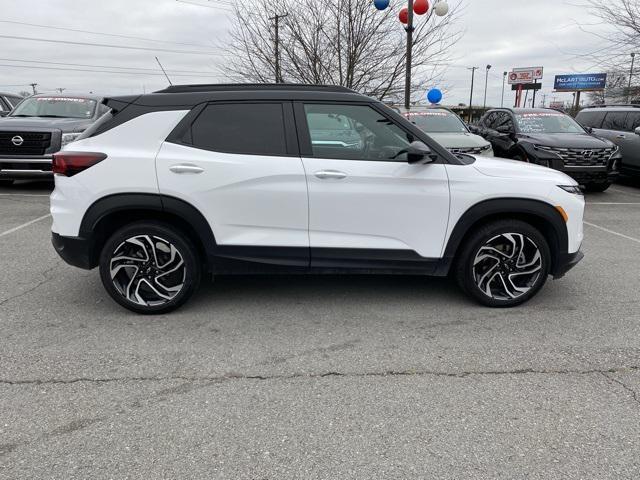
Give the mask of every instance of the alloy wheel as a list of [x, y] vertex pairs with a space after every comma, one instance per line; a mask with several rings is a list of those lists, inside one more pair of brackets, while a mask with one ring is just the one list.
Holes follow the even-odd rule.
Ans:
[[144, 306], [157, 306], [165, 304], [174, 299], [181, 291], [185, 283], [187, 270], [183, 257], [175, 246], [170, 242], [158, 236], [148, 235], [138, 235], [129, 238], [118, 245], [112, 254], [109, 264], [109, 272], [111, 280], [117, 292], [127, 300], [137, 305]]
[[511, 300], [523, 296], [536, 285], [543, 271], [543, 259], [539, 248], [532, 239], [520, 233], [503, 233], [490, 239], [478, 250], [473, 263], [473, 278], [478, 288], [488, 297], [498, 300]]

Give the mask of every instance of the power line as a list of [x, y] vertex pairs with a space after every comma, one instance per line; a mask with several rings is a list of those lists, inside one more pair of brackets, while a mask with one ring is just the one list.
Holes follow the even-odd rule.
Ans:
[[131, 50], [154, 51], [169, 53], [184, 54], [203, 55], [210, 56], [215, 54], [213, 52], [209, 52], [186, 50], [176, 50], [148, 47], [140, 47], [108, 44], [85, 42], [79, 42], [63, 40], [57, 40], [35, 37], [30, 37], [7, 35], [0, 35], [0, 38], [19, 40], [35, 41], [48, 43], [52, 43], [73, 45], [98, 47], [115, 48]]
[[[0, 58], [0, 61], [19, 62], [52, 65], [57, 65], [77, 67], [89, 67], [93, 68], [116, 69], [135, 71], [133, 70], [158, 73], [156, 69], [137, 67], [129, 67], [110, 65], [81, 64], [75, 63], [68, 63], [44, 61], [16, 59], [8, 58]], [[204, 71], [180, 70], [167, 70], [167, 72], [173, 74], [186, 73], [208, 75], [215, 74], [211, 71], [206, 72]], [[19, 67], [23, 65], [15, 65]]]
[[128, 39], [132, 39], [145, 41], [186, 46], [193, 46], [205, 48], [211, 48], [211, 46], [209, 45], [190, 43], [177, 42], [164, 40], [153, 39], [141, 37], [102, 32], [90, 31], [72, 28], [38, 24], [7, 20], [0, 20], [1, 23], [29, 26], [64, 31], [68, 31], [78, 33], [82, 33]]
[[[224, 10], [231, 13], [234, 11], [230, 8], [229, 9], [221, 6], [215, 6], [205, 5], [191, 1], [187, 0], [175, 0], [178, 2], [200, 7], [212, 9], [217, 10]], [[231, 5], [227, 4], [224, 5], [229, 5], [231, 8]]]
[[[72, 72], [88, 72], [102, 74], [136, 75], [157, 76], [164, 76], [164, 74], [160, 72], [143, 72], [113, 71], [89, 69], [81, 69], [58, 67], [54, 67], [29, 65], [0, 64], [0, 67], [4, 67], [23, 68], [45, 70], [54, 70]], [[200, 77], [198, 76], [207, 77], [220, 78], [222, 75], [212, 74], [172, 74], [173, 76], [186, 77]]]

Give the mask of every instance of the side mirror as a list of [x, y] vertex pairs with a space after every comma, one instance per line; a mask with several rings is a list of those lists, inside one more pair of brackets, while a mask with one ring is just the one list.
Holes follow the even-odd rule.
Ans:
[[409, 164], [425, 164], [433, 162], [435, 159], [433, 154], [431, 150], [427, 145], [422, 142], [418, 141], [413, 141], [409, 146], [406, 151], [407, 155], [407, 159]]
[[637, 127], [634, 131], [634, 132], [636, 135], [640, 135], [640, 127]]

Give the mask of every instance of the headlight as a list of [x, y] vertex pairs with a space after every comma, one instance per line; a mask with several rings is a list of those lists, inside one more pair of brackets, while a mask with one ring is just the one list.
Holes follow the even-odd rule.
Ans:
[[569, 193], [579, 195], [583, 195], [583, 193], [579, 185], [558, 185], [558, 187], [564, 190]]
[[491, 145], [489, 142], [488, 144], [482, 147], [481, 146], [481, 151], [487, 151], [491, 149]]
[[82, 133], [63, 133], [62, 136], [61, 143], [61, 147], [63, 147], [76, 140], [81, 134]]

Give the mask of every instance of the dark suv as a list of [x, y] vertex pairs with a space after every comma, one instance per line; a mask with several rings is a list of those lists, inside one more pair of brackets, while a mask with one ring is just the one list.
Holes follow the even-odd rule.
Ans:
[[52, 178], [52, 155], [66, 145], [77, 139], [80, 134], [100, 116], [108, 111], [107, 107], [101, 104], [102, 97], [91, 95], [61, 95], [39, 94], [24, 99], [7, 115], [0, 119], [0, 184], [11, 184], [15, 179], [28, 178]]
[[588, 107], [578, 113], [576, 120], [588, 130], [592, 131], [596, 135], [608, 139], [619, 146], [622, 155], [620, 168], [621, 174], [640, 176], [640, 105], [605, 105], [601, 106]]
[[552, 109], [501, 108], [489, 110], [473, 130], [491, 142], [495, 155], [499, 157], [509, 158], [545, 166], [561, 171], [572, 177], [588, 191], [605, 191], [618, 174], [619, 165], [621, 156], [618, 147], [610, 141], [593, 135], [568, 115]]

